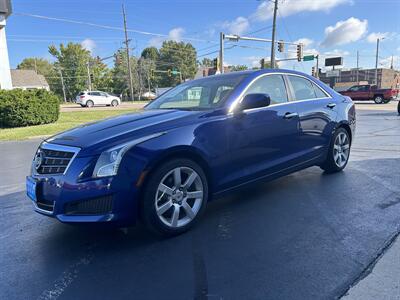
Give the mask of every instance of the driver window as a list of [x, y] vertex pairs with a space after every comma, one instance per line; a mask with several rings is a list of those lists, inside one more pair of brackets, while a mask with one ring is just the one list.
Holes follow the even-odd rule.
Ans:
[[251, 85], [244, 95], [256, 93], [268, 94], [271, 99], [271, 104], [284, 103], [288, 101], [287, 93], [285, 84], [282, 75], [268, 75], [262, 77], [258, 79], [253, 83]]

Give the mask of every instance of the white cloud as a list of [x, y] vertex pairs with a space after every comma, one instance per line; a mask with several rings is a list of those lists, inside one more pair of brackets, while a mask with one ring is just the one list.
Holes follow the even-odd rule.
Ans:
[[323, 53], [326, 56], [331, 56], [331, 57], [335, 56], [339, 56], [344, 57], [342, 56], [347, 56], [351, 53], [348, 51], [347, 51], [339, 49], [335, 49], [331, 51], [327, 51]]
[[367, 37], [367, 41], [370, 43], [376, 43], [378, 38], [381, 39], [389, 37], [390, 33], [388, 32], [380, 33], [382, 32], [372, 32], [374, 33], [370, 33]]
[[182, 37], [185, 31], [185, 29], [181, 27], [177, 27], [170, 30], [168, 34], [168, 37], [155, 37], [149, 40], [149, 46], [160, 47], [165, 40], [172, 40], [178, 42], [182, 41]]
[[360, 20], [356, 18], [352, 17], [344, 21], [339, 21], [333, 26], [328, 26], [325, 30], [325, 38], [321, 45], [321, 46], [326, 47], [331, 47], [337, 45], [341, 45], [356, 41], [360, 39], [365, 35], [367, 31], [368, 21], [366, 20]]
[[[323, 11], [328, 12], [333, 8], [339, 5], [347, 3], [352, 3], [352, 0], [303, 0], [287, 0], [279, 4], [279, 15], [283, 17], [292, 15], [300, 12], [307, 11], [311, 12], [316, 11]], [[264, 21], [272, 18], [273, 12], [274, 3], [271, 1], [263, 1], [257, 8], [256, 12], [252, 16], [255, 20], [260, 21]]]
[[176, 27], [178, 28], [173, 28], [173, 29], [169, 31], [169, 39], [174, 41], [179, 42], [182, 40], [182, 35], [184, 34], [185, 30], [181, 27]]
[[[388, 56], [390, 57], [384, 58], [379, 60], [379, 67], [390, 68], [391, 66], [392, 60], [392, 56]], [[394, 55], [393, 58], [393, 64], [395, 68], [399, 65], [400, 61], [400, 56]]]
[[95, 48], [96, 48], [96, 44], [94, 40], [90, 39], [86, 39], [81, 42], [81, 46], [85, 49], [91, 52], [92, 54]]
[[226, 29], [227, 30], [229, 34], [235, 34], [239, 35], [243, 33], [249, 29], [250, 25], [248, 19], [244, 17], [240, 16], [235, 19], [236, 20], [230, 21], [226, 21], [222, 24], [222, 28]]
[[314, 41], [308, 38], [301, 38], [295, 41], [293, 42], [297, 44], [299, 44], [300, 43], [304, 45], [304, 47], [308, 47], [312, 45], [314, 42]]

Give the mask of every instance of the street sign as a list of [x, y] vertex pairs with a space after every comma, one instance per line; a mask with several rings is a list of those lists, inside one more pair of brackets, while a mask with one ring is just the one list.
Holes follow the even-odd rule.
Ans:
[[303, 57], [303, 61], [313, 61], [315, 57], [313, 56], [315, 55], [308, 55]]
[[334, 66], [343, 65], [343, 57], [333, 57], [331, 58], [326, 58], [325, 61], [325, 66]]
[[340, 70], [327, 70], [326, 73], [326, 77], [339, 77], [340, 73]]

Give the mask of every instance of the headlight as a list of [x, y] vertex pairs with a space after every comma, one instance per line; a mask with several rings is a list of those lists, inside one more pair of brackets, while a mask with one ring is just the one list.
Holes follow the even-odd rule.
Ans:
[[98, 159], [95, 166], [93, 173], [93, 177], [99, 177], [114, 176], [118, 173], [119, 166], [124, 154], [132, 147], [143, 142], [161, 135], [165, 133], [163, 131], [162, 133], [158, 133], [143, 137], [121, 145], [116, 146], [110, 149], [103, 152]]

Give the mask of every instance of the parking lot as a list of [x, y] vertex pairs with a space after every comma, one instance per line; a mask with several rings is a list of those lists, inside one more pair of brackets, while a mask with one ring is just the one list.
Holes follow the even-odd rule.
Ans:
[[400, 231], [400, 119], [396, 110], [397, 101], [382, 106], [366, 102], [357, 104], [357, 130], [349, 164], [344, 172], [327, 176], [316, 166], [271, 182], [250, 187], [210, 203], [202, 220], [192, 231], [171, 239], [161, 239], [151, 236], [140, 226], [124, 229], [68, 226], [33, 212], [32, 205], [25, 195], [24, 180], [39, 140], [0, 143], [1, 164], [0, 173], [0, 265], [4, 271], [0, 273], [0, 299], [108, 299], [112, 298], [159, 299], [333, 299], [344, 295], [349, 287], [368, 275], [378, 258], [388, 250]]

